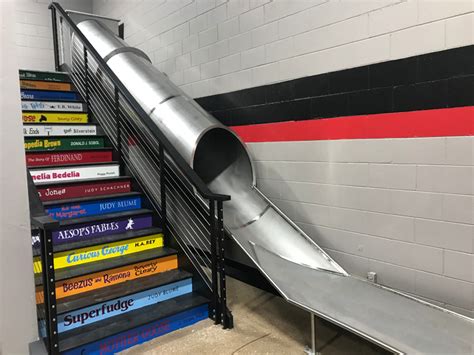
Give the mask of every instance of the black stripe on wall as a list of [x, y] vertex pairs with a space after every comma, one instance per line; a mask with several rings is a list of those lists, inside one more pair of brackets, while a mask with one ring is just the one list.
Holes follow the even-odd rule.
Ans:
[[410, 111], [429, 109], [468, 106], [474, 105], [474, 45], [402, 59], [313, 76], [222, 94], [199, 98], [195, 100], [224, 124], [230, 126], [263, 123], [354, 115]]

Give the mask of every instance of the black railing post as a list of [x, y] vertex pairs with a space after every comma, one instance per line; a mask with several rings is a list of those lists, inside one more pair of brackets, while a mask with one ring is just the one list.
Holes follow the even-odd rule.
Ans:
[[120, 23], [118, 27], [118, 34], [119, 38], [124, 39], [124, 23]]
[[230, 312], [227, 308], [226, 287], [225, 263], [224, 246], [225, 238], [223, 218], [223, 201], [219, 200], [217, 203], [217, 252], [219, 269], [220, 305], [220, 314], [222, 321], [224, 329], [228, 329], [233, 327], [232, 316]]
[[211, 261], [211, 272], [212, 294], [211, 306], [210, 315], [213, 320], [215, 324], [219, 324], [221, 319], [220, 314], [219, 308], [218, 271], [217, 241], [216, 224], [215, 201], [211, 199], [209, 202], [209, 207], [210, 239]]
[[117, 132], [116, 130], [117, 147], [116, 145], [118, 155], [119, 167], [120, 171], [120, 175], [124, 175], [124, 164], [122, 154], [122, 118], [120, 113], [119, 92], [118, 88], [114, 85], [114, 102], [115, 108], [114, 106], [115, 113], [114, 111], [115, 116], [116, 126]]
[[163, 147], [160, 143], [159, 145], [159, 155], [160, 177], [160, 184], [161, 206], [161, 220], [162, 228], [165, 239], [168, 238], [167, 227], [167, 218], [166, 183], [166, 168], [165, 155]]
[[58, 71], [60, 70], [59, 57], [59, 52], [57, 24], [57, 17], [56, 8], [52, 7], [50, 7], [52, 19], [53, 50], [55, 66], [55, 70]]
[[42, 265], [43, 287], [43, 292], [45, 312], [45, 324], [47, 339], [47, 345], [49, 354], [59, 354], [59, 342], [57, 322], [56, 295], [54, 260], [52, 236], [52, 231], [47, 228], [41, 230], [40, 236], [41, 240], [41, 257]]
[[90, 99], [89, 80], [88, 59], [88, 52], [86, 47], [84, 45], [83, 50], [84, 70], [84, 79], [85, 95], [85, 99], [87, 107], [88, 112], [90, 115]]

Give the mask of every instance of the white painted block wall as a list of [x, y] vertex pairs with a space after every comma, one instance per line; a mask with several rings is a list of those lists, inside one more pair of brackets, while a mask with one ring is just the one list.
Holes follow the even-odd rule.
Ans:
[[28, 354], [28, 344], [37, 340], [38, 336], [34, 282], [34, 277], [31, 265], [32, 255], [25, 159], [24, 153], [17, 57], [14, 34], [15, 6], [14, 1], [0, 1], [0, 160], [0, 227], [0, 354]]
[[[51, 24], [51, 16], [48, 7], [50, 0], [15, 0], [15, 8], [16, 17], [15, 30], [18, 59], [19, 68], [24, 69], [45, 70], [50, 71], [54, 70], [54, 65], [53, 46]], [[92, 12], [92, 0], [59, 0], [58, 2], [66, 9], [87, 12]]]
[[352, 274], [363, 277], [370, 271], [377, 272], [380, 283], [417, 295], [472, 317], [474, 313], [474, 137], [441, 137], [436, 138], [344, 140], [328, 141], [258, 143], [249, 144], [257, 172], [259, 188], [321, 246]]
[[473, 40], [473, 1], [469, 0], [231, 0], [173, 0], [115, 1], [93, 0], [94, 13], [123, 19], [125, 26], [125, 36], [128, 43], [145, 51], [153, 60], [156, 66], [168, 74], [171, 79], [193, 97], [200, 97], [312, 75], [354, 67], [472, 44]]

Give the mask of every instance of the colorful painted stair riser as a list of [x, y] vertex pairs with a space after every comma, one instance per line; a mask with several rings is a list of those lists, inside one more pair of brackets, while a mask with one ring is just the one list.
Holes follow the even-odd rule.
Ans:
[[32, 71], [24, 70], [20, 70], [19, 73], [19, 78], [22, 80], [36, 80], [56, 82], [68, 82], [70, 81], [68, 75], [69, 74], [57, 72]]
[[181, 296], [192, 292], [192, 278], [182, 280], [169, 284], [157, 287], [131, 295], [125, 296], [115, 300], [105, 302], [58, 316], [58, 331], [63, 332], [110, 318], [119, 315], [168, 300], [172, 298]]
[[122, 233], [129, 231], [153, 227], [153, 219], [151, 215], [146, 215], [144, 216], [139, 216], [120, 218], [111, 221], [101, 222], [91, 222], [60, 229], [52, 232], [52, 240], [55, 245], [59, 244], [89, 240], [99, 237]]
[[125, 193], [131, 191], [131, 183], [128, 179], [124, 181], [92, 182], [73, 185], [64, 185], [44, 187], [38, 186], [37, 189], [39, 196], [42, 201], [49, 201], [82, 197], [89, 197], [110, 194]]
[[103, 148], [105, 147], [105, 142], [104, 138], [100, 137], [94, 138], [80, 137], [82, 138], [25, 138], [24, 143], [24, 147], [26, 152], [54, 151], [57, 150], [61, 151], [70, 150], [85, 150]]
[[86, 108], [85, 104], [78, 102], [61, 102], [39, 101], [22, 101], [21, 105], [23, 111], [45, 111], [76, 112], [84, 112]]
[[65, 82], [53, 82], [49, 81], [31, 80], [26, 80], [22, 79], [21, 81], [20, 79], [20, 88], [23, 89], [35, 89], [40, 90], [63, 91], [71, 91], [72, 87], [71, 83]]
[[31, 90], [27, 90], [21, 89], [21, 99], [26, 100], [36, 100], [41, 101], [45, 100], [52, 101], [81, 101], [81, 97], [80, 97], [79, 93], [71, 91], [53, 91]]
[[[125, 233], [129, 231], [139, 230], [152, 227], [153, 223], [153, 219], [151, 215], [146, 216], [128, 217], [123, 219], [119, 218], [112, 221], [84, 223], [77, 226], [77, 228], [64, 228], [58, 231], [55, 231], [56, 239], [53, 239], [53, 244], [59, 244], [66, 243], [70, 241], [74, 242], [84, 240], [89, 240], [98, 237], [108, 236], [116, 234]], [[33, 231], [32, 236], [32, 247], [39, 247], [40, 238], [37, 231]]]
[[[101, 303], [70, 312], [58, 315], [58, 332], [60, 333], [84, 326], [116, 316], [120, 315], [174, 298], [188, 294], [192, 292], [192, 278], [184, 279], [172, 283], [156, 287], [130, 295], [125, 296], [109, 301]], [[42, 334], [45, 334], [44, 323], [42, 321], [41, 328]]]
[[48, 136], [93, 136], [97, 135], [97, 127], [94, 125], [23, 125], [23, 133], [25, 137]]
[[55, 166], [77, 164], [89, 164], [113, 162], [112, 150], [102, 150], [100, 151], [86, 151], [64, 152], [34, 152], [26, 154], [26, 163], [28, 167], [51, 166]]
[[196, 323], [207, 318], [208, 318], [208, 305], [202, 305], [171, 316], [154, 321], [146, 324], [105, 338], [61, 353], [67, 355], [81, 355], [85, 354], [92, 355], [99, 355], [114, 354], [134, 346], [151, 340], [160, 336]]
[[133, 210], [141, 208], [141, 197], [137, 196], [135, 197], [128, 197], [111, 199], [107, 199], [96, 201], [77, 202], [69, 204], [66, 204], [48, 207], [44, 211], [55, 220], [61, 220], [106, 214]]
[[33, 179], [34, 183], [53, 182], [72, 181], [103, 178], [118, 177], [120, 174], [118, 164], [105, 164], [103, 165], [90, 166], [70, 167], [47, 168], [43, 169], [31, 169], [30, 173]]
[[22, 117], [24, 123], [52, 123], [67, 124], [88, 123], [88, 113], [80, 113], [68, 112], [64, 113], [48, 112], [23, 112]]
[[[133, 254], [136, 253], [163, 247], [164, 243], [162, 234], [154, 234], [152, 235], [129, 239], [110, 243], [97, 245], [78, 249], [55, 253], [54, 258], [54, 268], [59, 269], [76, 266], [93, 262], [100, 261]], [[39, 274], [42, 270], [40, 257], [34, 257], [34, 272]]]
[[[56, 282], [56, 298], [59, 299], [102, 288], [145, 277], [158, 274], [166, 271], [178, 269], [177, 255], [171, 255], [156, 259], [140, 262], [112, 269], [89, 274], [82, 276]], [[36, 300], [38, 304], [43, 303], [44, 295], [41, 285], [36, 288]]]

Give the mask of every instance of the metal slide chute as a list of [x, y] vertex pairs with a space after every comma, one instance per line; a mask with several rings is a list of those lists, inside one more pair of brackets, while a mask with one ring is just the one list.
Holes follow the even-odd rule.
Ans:
[[342, 268], [256, 188], [254, 170], [246, 147], [234, 133], [210, 115], [169, 80], [167, 76], [154, 67], [146, 55], [138, 49], [130, 47], [99, 22], [90, 19], [79, 22], [78, 27], [137, 101], [177, 150], [214, 193], [231, 195], [232, 199], [224, 204], [224, 220], [227, 231], [261, 271], [288, 301], [343, 327], [391, 351], [401, 353], [413, 353], [472, 354], [474, 322], [466, 317], [436, 307], [407, 296], [349, 276]]

